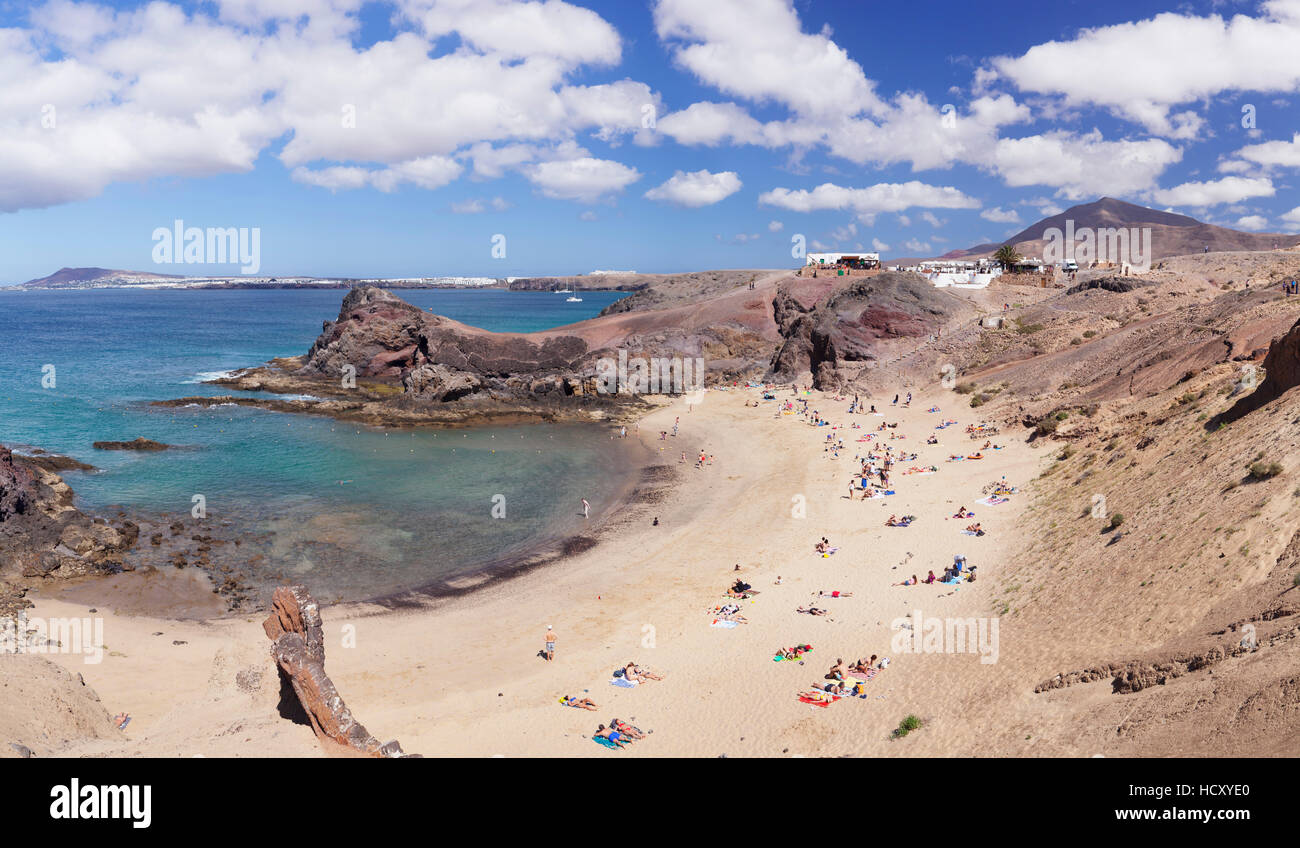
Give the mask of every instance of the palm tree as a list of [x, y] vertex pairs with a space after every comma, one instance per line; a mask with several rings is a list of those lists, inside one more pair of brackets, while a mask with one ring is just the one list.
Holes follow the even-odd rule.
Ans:
[[1023, 257], [1017, 253], [1012, 245], [1007, 244], [1000, 247], [994, 254], [993, 258], [1005, 271], [1010, 271], [1012, 267], [1021, 261]]

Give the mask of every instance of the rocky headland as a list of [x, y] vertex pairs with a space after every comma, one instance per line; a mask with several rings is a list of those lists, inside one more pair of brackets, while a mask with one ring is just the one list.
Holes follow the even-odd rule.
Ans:
[[657, 403], [653, 395], [610, 388], [607, 367], [620, 361], [703, 362], [705, 370], [685, 384], [660, 387], [664, 395], [746, 380], [811, 381], [821, 388], [849, 387], [894, 343], [925, 337], [973, 311], [964, 299], [935, 288], [921, 276], [906, 272], [883, 273], [869, 278], [798, 278], [786, 272], [719, 273], [672, 278], [642, 288], [590, 320], [534, 334], [493, 333], [421, 310], [387, 290], [362, 286], [347, 293], [336, 320], [324, 322], [319, 336], [305, 355], [274, 360], [211, 382], [236, 391], [267, 393], [282, 397], [234, 395], [184, 397], [155, 402], [164, 406], [239, 404], [284, 412], [309, 413], [379, 425], [469, 426], [532, 421], [631, 421], [643, 415]]

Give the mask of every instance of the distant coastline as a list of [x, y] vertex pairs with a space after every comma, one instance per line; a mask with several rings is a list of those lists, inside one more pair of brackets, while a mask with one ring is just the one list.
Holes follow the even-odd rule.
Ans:
[[48, 276], [11, 284], [0, 284], [2, 289], [26, 291], [124, 289], [160, 290], [265, 289], [349, 289], [364, 285], [389, 289], [516, 290], [634, 290], [645, 287], [645, 276], [633, 272], [595, 271], [586, 275], [560, 276], [476, 276], [446, 275], [422, 277], [366, 278], [261, 275], [201, 276], [183, 276], [141, 271], [114, 270], [95, 267], [81, 268], [65, 267]]

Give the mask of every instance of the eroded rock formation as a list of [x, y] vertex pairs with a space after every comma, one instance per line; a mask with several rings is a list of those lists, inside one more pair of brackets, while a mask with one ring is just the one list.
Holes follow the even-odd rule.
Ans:
[[1226, 414], [1227, 420], [1234, 420], [1265, 405], [1300, 384], [1300, 320], [1284, 335], [1273, 340], [1263, 361], [1264, 377], [1259, 383], [1255, 391], [1239, 400]]
[[920, 339], [943, 327], [953, 315], [967, 307], [958, 298], [913, 272], [886, 272], [875, 276], [846, 278], [844, 283], [836, 283], [826, 297], [810, 305], [787, 286], [779, 290], [772, 306], [782, 339], [771, 361], [771, 374], [779, 379], [797, 379], [799, 374], [811, 372], [815, 388], [832, 391], [845, 383], [844, 363], [876, 360], [884, 343], [901, 339]]
[[325, 670], [325, 648], [319, 607], [303, 585], [276, 588], [274, 594], [271, 614], [263, 623], [264, 630], [273, 643], [272, 654], [283, 674], [289, 681], [318, 738], [368, 756], [395, 758], [407, 756], [395, 740], [382, 744], [355, 720]]
[[88, 516], [73, 506], [73, 492], [56, 472], [52, 471], [51, 457], [34, 460], [14, 455], [9, 449], [0, 446], [0, 581], [27, 577], [67, 577], [98, 573], [111, 573], [122, 569], [124, 554], [137, 542], [139, 527], [131, 521], [125, 521], [113, 526], [104, 519]]

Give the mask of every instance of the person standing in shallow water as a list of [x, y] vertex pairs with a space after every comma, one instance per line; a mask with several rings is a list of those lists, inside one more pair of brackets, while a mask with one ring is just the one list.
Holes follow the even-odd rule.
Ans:
[[584, 497], [581, 502], [583, 510], [584, 518], [588, 518], [589, 514], [590, 504]]

